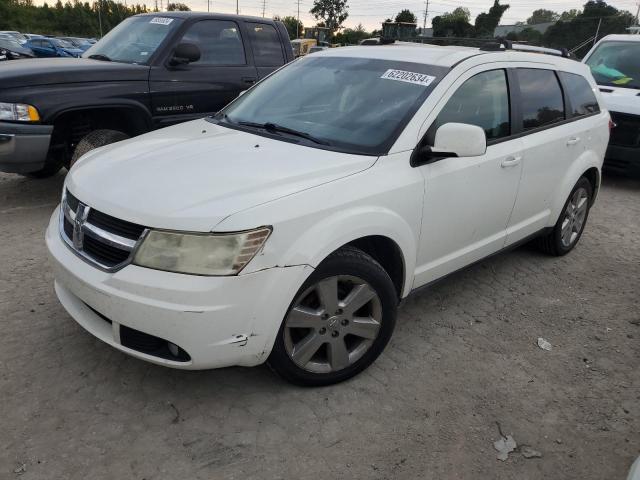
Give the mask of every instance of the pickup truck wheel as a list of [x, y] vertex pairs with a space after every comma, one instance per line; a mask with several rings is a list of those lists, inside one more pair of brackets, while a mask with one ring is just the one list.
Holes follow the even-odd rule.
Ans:
[[574, 248], [578, 242], [582, 234], [586, 224], [593, 194], [593, 190], [591, 184], [587, 178], [581, 177], [571, 192], [566, 202], [558, 220], [552, 231], [547, 235], [538, 239], [537, 242], [539, 249], [545, 253], [555, 256], [561, 256], [566, 254]]
[[320, 264], [298, 291], [283, 321], [268, 361], [269, 366], [287, 380], [293, 383], [306, 386], [320, 386], [341, 382], [357, 374], [369, 366], [381, 354], [388, 342], [394, 329], [398, 299], [393, 282], [380, 264], [359, 249], [346, 247], [332, 254]]
[[74, 165], [76, 161], [82, 157], [83, 155], [96, 148], [120, 141], [130, 138], [128, 135], [120, 131], [107, 129], [99, 129], [91, 132], [85, 136], [79, 141], [74, 150], [69, 167], [70, 168]]
[[58, 160], [54, 158], [48, 157], [46, 163], [42, 169], [24, 174], [25, 176], [36, 179], [42, 179], [50, 177], [56, 174], [63, 167], [62, 163]]

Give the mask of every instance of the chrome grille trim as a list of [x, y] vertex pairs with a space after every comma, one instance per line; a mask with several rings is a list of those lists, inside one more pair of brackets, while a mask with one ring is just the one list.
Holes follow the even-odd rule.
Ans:
[[[116, 272], [131, 262], [139, 245], [149, 230], [145, 228], [139, 238], [135, 240], [118, 235], [91, 224], [88, 219], [91, 208], [74, 197], [71, 202], [67, 201], [67, 189], [63, 193], [59, 217], [59, 229], [60, 235], [65, 244], [78, 256], [87, 263], [105, 272]], [[123, 260], [112, 265], [98, 259], [84, 248], [84, 236], [90, 237], [95, 241], [107, 248], [114, 248], [127, 255]], [[74, 235], [70, 238], [65, 231], [65, 220], [70, 223]], [[71, 208], [70, 203], [77, 205], [75, 211]]]

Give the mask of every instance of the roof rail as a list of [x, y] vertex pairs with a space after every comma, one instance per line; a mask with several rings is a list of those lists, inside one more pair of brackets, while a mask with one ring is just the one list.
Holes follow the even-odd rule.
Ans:
[[427, 37], [420, 39], [420, 43], [432, 43], [440, 45], [447, 44], [475, 47], [483, 51], [499, 51], [510, 50], [546, 54], [560, 56], [566, 58], [571, 58], [571, 54], [566, 48], [558, 49], [554, 49], [543, 47], [534, 46], [526, 44], [517, 43], [501, 37], [493, 39], [465, 38], [457, 37]]

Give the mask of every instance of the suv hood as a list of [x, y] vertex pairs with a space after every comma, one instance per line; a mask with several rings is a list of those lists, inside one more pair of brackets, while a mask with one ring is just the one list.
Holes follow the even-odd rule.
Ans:
[[[237, 212], [325, 183], [362, 171], [375, 163], [377, 157], [339, 153], [272, 139], [216, 125], [204, 120], [196, 120], [97, 149], [84, 156], [71, 170], [65, 184], [74, 195], [89, 206], [115, 217], [154, 228], [205, 232], [210, 231], [225, 218]], [[259, 219], [247, 228], [268, 224], [270, 219]]]
[[[148, 77], [149, 67], [140, 65], [111, 62], [80, 58], [42, 58], [25, 60], [20, 62], [6, 62], [0, 71], [0, 92], [6, 88], [85, 82], [128, 81], [147, 81]], [[78, 54], [83, 53], [78, 50]]]
[[599, 89], [607, 110], [614, 112], [636, 115], [640, 115], [640, 90], [636, 89], [620, 87], [615, 87], [608, 85], [598, 85]]

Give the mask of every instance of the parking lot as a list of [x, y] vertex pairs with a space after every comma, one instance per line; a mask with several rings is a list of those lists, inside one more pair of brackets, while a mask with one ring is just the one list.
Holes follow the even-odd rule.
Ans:
[[[195, 372], [170, 370], [132, 359], [91, 337], [67, 315], [55, 297], [43, 239], [44, 229], [60, 196], [63, 174], [40, 182], [0, 173], [0, 428], [0, 478], [45, 479], [233, 479], [399, 478], [470, 479], [624, 479], [640, 445], [640, 181], [607, 177], [580, 244], [569, 256], [551, 259], [525, 247], [491, 258], [407, 299], [400, 308], [397, 328], [390, 345], [375, 364], [353, 380], [328, 388], [306, 389], [285, 384], [266, 367]], [[500, 431], [513, 437], [519, 446], [504, 462], [497, 460], [493, 442], [500, 438]], [[525, 445], [541, 453], [541, 458], [524, 458]], [[551, 352], [536, 346], [538, 336], [551, 342]]]

